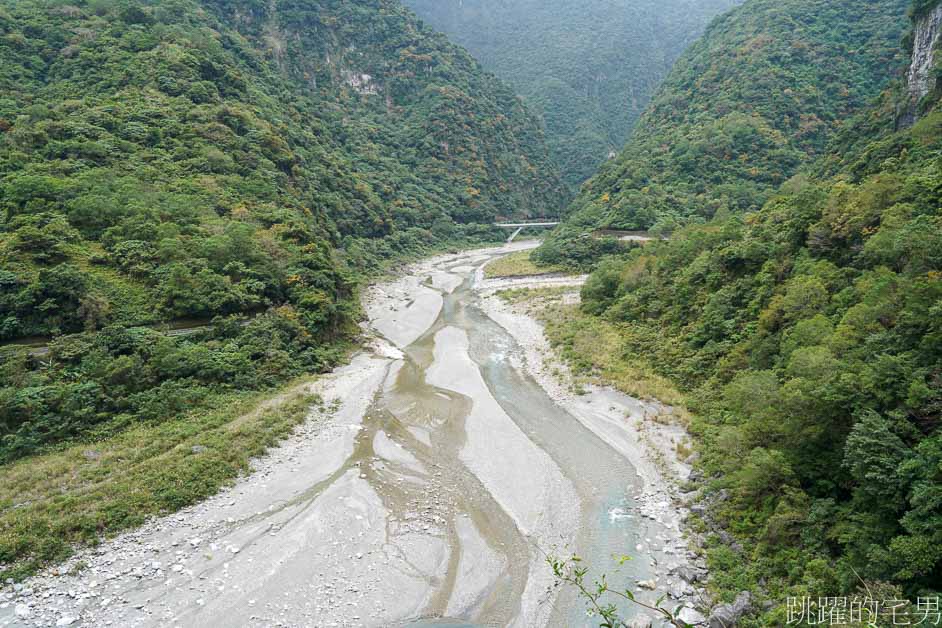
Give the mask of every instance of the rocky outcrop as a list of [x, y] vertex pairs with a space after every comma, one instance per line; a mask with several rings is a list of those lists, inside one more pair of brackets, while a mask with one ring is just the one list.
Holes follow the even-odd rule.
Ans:
[[942, 34], [942, 3], [927, 14], [918, 19], [915, 25], [913, 54], [910, 67], [907, 74], [908, 85], [911, 97], [916, 101], [924, 97], [931, 89], [930, 81], [934, 58], [934, 53], [939, 43], [939, 39]]
[[903, 115], [902, 123], [906, 125], [911, 124], [917, 116], [919, 102], [935, 87], [932, 83], [932, 74], [935, 58], [935, 53], [938, 47], [942, 33], [942, 3], [926, 14], [918, 18], [914, 24], [913, 41], [913, 50], [910, 66], [907, 72], [908, 108]]

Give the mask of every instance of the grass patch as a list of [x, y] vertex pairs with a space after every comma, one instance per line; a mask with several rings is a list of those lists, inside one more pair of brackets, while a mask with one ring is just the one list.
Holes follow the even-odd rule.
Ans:
[[64, 560], [78, 547], [98, 544], [100, 539], [142, 524], [151, 516], [170, 513], [213, 495], [249, 468], [249, 462], [288, 435], [304, 419], [311, 405], [320, 401], [308, 393], [306, 383], [296, 381], [276, 393], [234, 394], [220, 395], [213, 411], [195, 412], [161, 424], [137, 426], [102, 441], [71, 446], [61, 451], [27, 458], [0, 468], [0, 561], [2, 578], [22, 579], [51, 562]]
[[532, 250], [525, 250], [509, 254], [494, 260], [485, 266], [484, 273], [487, 278], [500, 278], [534, 276], [567, 272], [567, 268], [558, 265], [538, 266], [531, 258]]
[[548, 289], [518, 289], [502, 291], [498, 295], [509, 302], [519, 304], [530, 304], [529, 313], [543, 323], [549, 343], [558, 351], [576, 378], [577, 387], [589, 383], [611, 386], [622, 392], [640, 399], [656, 400], [674, 407], [673, 416], [687, 422], [689, 415], [686, 409], [686, 398], [668, 378], [658, 374], [644, 356], [631, 348], [637, 344], [634, 336], [645, 331], [625, 325], [618, 325], [582, 312], [577, 304], [567, 303], [564, 297], [573, 288], [552, 288]]

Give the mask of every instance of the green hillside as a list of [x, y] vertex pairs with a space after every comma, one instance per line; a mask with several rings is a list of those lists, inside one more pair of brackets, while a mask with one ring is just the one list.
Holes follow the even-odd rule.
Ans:
[[[783, 601], [789, 596], [875, 595], [890, 600], [937, 596], [942, 582], [942, 187], [942, 108], [938, 83], [922, 104], [923, 115], [911, 127], [895, 130], [909, 94], [899, 86], [886, 93], [877, 107], [846, 123], [839, 142], [818, 163], [774, 192], [761, 209], [717, 217], [706, 224], [682, 228], [670, 239], [603, 261], [583, 290], [584, 311], [618, 326], [622, 360], [669, 378], [687, 392], [709, 507], [702, 524], [715, 592], [728, 602], [744, 588], [773, 603], [768, 613], [741, 626], [780, 626], [786, 623]], [[935, 51], [936, 78], [942, 65], [942, 53]]]
[[[143, 416], [165, 416], [234, 386], [261, 388], [330, 362], [331, 347], [356, 329], [353, 292], [358, 275], [390, 259], [451, 242], [488, 239], [496, 234], [486, 225], [496, 217], [553, 212], [564, 193], [549, 161], [539, 123], [508, 88], [394, 1], [303, 0], [226, 2], [99, 0], [74, 4], [45, 0], [0, 2], [0, 339], [106, 330], [61, 341], [46, 364], [32, 359], [5, 360], [0, 399], [0, 460], [19, 456], [109, 422], [122, 426]], [[213, 343], [165, 339], [155, 356], [153, 333], [128, 327], [173, 320], [266, 312], [247, 327], [230, 327]]]
[[740, 213], [757, 209], [810, 158], [820, 154], [844, 120], [876, 96], [901, 63], [899, 44], [905, 25], [908, 0], [751, 0], [713, 22], [702, 39], [687, 50], [658, 92], [622, 153], [585, 184], [570, 208], [569, 224], [539, 254], [547, 263], [566, 258], [577, 263], [594, 253], [589, 242], [570, 244], [584, 231], [598, 228], [671, 230], [689, 221], [701, 221], [726, 212]]
[[742, 0], [605, 0], [586, 2], [568, 0], [405, 0], [421, 17], [466, 48], [490, 70], [509, 82], [545, 119], [549, 147], [565, 178], [574, 189], [591, 176], [611, 152], [620, 150], [658, 86], [683, 50], [696, 39], [713, 17], [738, 4]]

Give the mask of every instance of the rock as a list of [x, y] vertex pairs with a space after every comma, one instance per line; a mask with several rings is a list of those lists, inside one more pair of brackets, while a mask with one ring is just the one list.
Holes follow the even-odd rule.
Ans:
[[696, 583], [702, 579], [702, 574], [699, 572], [684, 565], [681, 565], [671, 570], [670, 574], [675, 575], [688, 583]]
[[709, 628], [730, 628], [736, 625], [739, 620], [753, 608], [753, 602], [751, 593], [747, 591], [743, 591], [738, 595], [733, 603], [718, 606], [714, 608], [709, 619]]
[[649, 590], [654, 590], [657, 586], [656, 582], [652, 579], [653, 580], [648, 580], [638, 581], [637, 586], [641, 588]]
[[687, 595], [690, 595], [694, 593], [694, 589], [686, 582], [682, 580], [679, 580], [672, 584], [669, 590], [669, 595], [674, 599], [678, 600]]
[[706, 617], [701, 613], [692, 608], [685, 607], [677, 614], [677, 619], [687, 624], [693, 625], [704, 624], [706, 621]]
[[207, 447], [200, 445], [193, 445], [191, 448], [191, 452], [195, 454], [203, 453], [203, 452], [207, 451]]
[[638, 615], [631, 619], [627, 624], [627, 628], [652, 628], [653, 622], [651, 618], [647, 616], [643, 615]]
[[56, 621], [56, 627], [63, 627], [71, 625], [77, 621], [76, 617], [67, 616], [63, 616]]
[[30, 616], [31, 610], [29, 606], [25, 604], [17, 604], [14, 609], [14, 613], [16, 617], [22, 619], [26, 618]]
[[101, 455], [99, 451], [90, 449], [83, 451], [83, 456], [88, 460], [96, 460], [100, 459]]

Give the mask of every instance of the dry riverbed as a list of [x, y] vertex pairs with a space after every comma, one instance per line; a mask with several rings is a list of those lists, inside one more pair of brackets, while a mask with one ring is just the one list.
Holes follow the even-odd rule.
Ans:
[[[436, 257], [415, 265], [402, 277], [373, 287], [366, 297], [368, 347], [345, 366], [311, 384], [310, 389], [325, 401], [292, 437], [253, 464], [253, 472], [213, 498], [80, 553], [65, 564], [0, 592], [0, 626], [388, 626], [413, 625], [532, 626], [591, 626], [581, 601], [569, 591], [556, 589], [544, 553], [577, 553], [649, 602], [668, 594], [668, 607], [697, 604], [693, 582], [703, 577], [702, 562], [687, 550], [681, 527], [684, 512], [676, 483], [690, 471], [673, 453], [682, 428], [650, 419], [665, 409], [598, 386], [575, 395], [534, 318], [494, 294], [499, 289], [524, 285], [578, 287], [582, 277], [483, 279], [483, 266], [492, 259], [533, 245], [523, 244]], [[633, 559], [618, 569], [610, 560], [623, 554]], [[648, 621], [642, 613], [634, 621], [642, 627]], [[703, 619], [688, 609], [687, 620]]]

